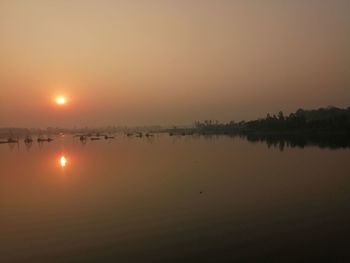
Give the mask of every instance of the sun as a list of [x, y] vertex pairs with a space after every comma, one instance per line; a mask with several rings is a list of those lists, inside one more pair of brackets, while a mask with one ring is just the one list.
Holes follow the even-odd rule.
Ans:
[[62, 96], [57, 96], [55, 100], [56, 102], [56, 104], [61, 105], [63, 105], [67, 103], [67, 101], [66, 97]]

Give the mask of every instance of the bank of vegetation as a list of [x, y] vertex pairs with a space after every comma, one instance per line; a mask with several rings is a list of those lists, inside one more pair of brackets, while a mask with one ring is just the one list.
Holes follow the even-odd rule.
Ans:
[[286, 116], [281, 111], [276, 115], [267, 114], [265, 118], [260, 118], [255, 120], [235, 122], [221, 123], [217, 121], [209, 120], [201, 122], [199, 121], [195, 122], [194, 129], [190, 132], [204, 134], [324, 134], [328, 133], [339, 134], [346, 134], [350, 135], [350, 107], [345, 109], [334, 107], [329, 107], [312, 110], [308, 110], [300, 109]]

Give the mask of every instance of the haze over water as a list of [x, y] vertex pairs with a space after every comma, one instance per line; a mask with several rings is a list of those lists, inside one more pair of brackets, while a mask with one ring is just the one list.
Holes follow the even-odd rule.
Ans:
[[[215, 119], [222, 121], [249, 119], [265, 116], [267, 112], [276, 113], [280, 110], [288, 113], [299, 108], [314, 108], [332, 105], [346, 108], [350, 100], [350, 48], [350, 2], [341, 0], [301, 1], [281, 1], [277, 0], [261, 1], [208, 1], [117, 1], [77, 0], [71, 1], [13, 0], [0, 2], [0, 125], [7, 127], [75, 127], [117, 125], [168, 125], [191, 124], [196, 120]], [[57, 108], [53, 101], [57, 95], [66, 95], [70, 101], [65, 108]]]
[[1, 0], [0, 5], [0, 263], [131, 262], [177, 262], [350, 262], [349, 250], [350, 192], [349, 176], [350, 136], [350, 1], [346, 0], [190, 0], [182, 1], [160, 0]]
[[[158, 135], [151, 139], [120, 137], [114, 140], [89, 141], [84, 145], [77, 138], [67, 135], [49, 143], [40, 144], [34, 143], [28, 150], [23, 144], [11, 148], [7, 145], [0, 145], [0, 233], [0, 253], [2, 262], [102, 262], [187, 262], [225, 262], [229, 260], [266, 260], [282, 262], [294, 262], [302, 260], [342, 260], [346, 258], [345, 249], [349, 233], [348, 223], [350, 218], [348, 206], [350, 196], [348, 168], [349, 149], [321, 149], [317, 147], [293, 148], [286, 147], [282, 152], [277, 148], [268, 148], [265, 143], [252, 143], [237, 137], [171, 137], [167, 135]], [[67, 162], [62, 163], [62, 155]]]

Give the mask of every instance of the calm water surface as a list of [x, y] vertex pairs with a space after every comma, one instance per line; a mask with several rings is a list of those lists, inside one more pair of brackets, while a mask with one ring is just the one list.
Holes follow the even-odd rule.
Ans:
[[114, 140], [89, 141], [85, 144], [69, 135], [58, 137], [54, 142], [39, 145], [35, 142], [31, 147], [2, 144], [0, 150], [0, 262], [245, 262], [249, 261], [270, 262], [305, 262], [325, 260], [347, 263], [350, 258], [347, 252], [350, 233], [350, 149], [331, 150], [314, 147], [286, 149], [269, 148], [263, 143], [252, 143], [242, 139], [225, 137], [200, 138], [186, 137], [177, 138], [161, 135], [148, 139], [119, 137]]

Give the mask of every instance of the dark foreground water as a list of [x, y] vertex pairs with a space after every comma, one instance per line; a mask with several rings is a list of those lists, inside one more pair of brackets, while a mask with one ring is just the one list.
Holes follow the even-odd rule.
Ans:
[[243, 139], [224, 137], [201, 138], [185, 137], [178, 138], [162, 135], [150, 139], [120, 137], [112, 141], [90, 141], [84, 144], [70, 136], [57, 138], [54, 142], [39, 145], [35, 142], [31, 147], [4, 144], [0, 146], [0, 262], [252, 262], [321, 262], [349, 262], [350, 220], [350, 149], [322, 149], [315, 146], [302, 148], [268, 147], [262, 142], [252, 143]]

